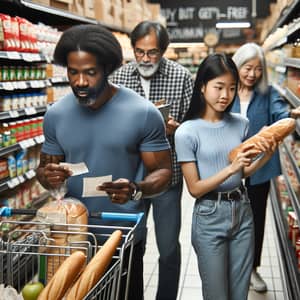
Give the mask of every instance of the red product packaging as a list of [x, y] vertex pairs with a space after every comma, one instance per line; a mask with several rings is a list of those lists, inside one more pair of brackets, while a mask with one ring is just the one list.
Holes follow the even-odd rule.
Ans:
[[19, 26], [19, 30], [20, 46], [20, 51], [25, 52], [30, 52], [30, 46], [29, 31], [28, 24], [29, 22], [25, 19], [17, 16], [16, 18], [17, 18]]
[[18, 18], [16, 17], [11, 17], [11, 26], [13, 38], [14, 48], [15, 51], [20, 51], [20, 42], [19, 29], [19, 25]]
[[14, 41], [13, 35], [11, 18], [9, 15], [3, 14], [0, 13], [0, 19], [2, 23], [4, 38], [3, 50], [8, 51], [14, 51], [16, 47]]

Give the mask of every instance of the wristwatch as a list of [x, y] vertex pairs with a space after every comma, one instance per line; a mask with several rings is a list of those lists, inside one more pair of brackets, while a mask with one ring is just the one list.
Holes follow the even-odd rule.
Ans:
[[131, 196], [131, 199], [135, 201], [137, 201], [141, 199], [143, 195], [142, 191], [137, 183], [132, 181], [133, 182], [130, 182], [131, 187], [133, 188], [133, 192]]

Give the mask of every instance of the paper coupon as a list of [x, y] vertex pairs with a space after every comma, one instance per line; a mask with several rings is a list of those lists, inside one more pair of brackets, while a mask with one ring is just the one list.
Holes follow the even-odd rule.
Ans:
[[83, 162], [74, 164], [61, 162], [60, 165], [66, 167], [72, 171], [72, 176], [75, 176], [83, 174], [90, 172], [89, 171], [85, 163]]
[[83, 180], [83, 192], [82, 196], [85, 197], [107, 196], [107, 193], [103, 191], [99, 191], [95, 188], [103, 183], [112, 181], [112, 175], [106, 175], [108, 176], [94, 177], [85, 177]]

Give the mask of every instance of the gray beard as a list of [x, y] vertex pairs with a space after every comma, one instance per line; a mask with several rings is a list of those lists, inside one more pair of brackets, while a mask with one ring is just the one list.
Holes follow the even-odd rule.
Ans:
[[142, 77], [147, 78], [152, 77], [157, 71], [159, 67], [160, 62], [159, 62], [155, 64], [150, 63], [152, 64], [137, 63], [137, 69], [139, 73]]

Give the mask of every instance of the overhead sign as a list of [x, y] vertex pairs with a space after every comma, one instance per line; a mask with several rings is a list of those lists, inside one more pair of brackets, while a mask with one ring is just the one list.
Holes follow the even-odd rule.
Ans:
[[[204, 36], [211, 31], [216, 31], [216, 22], [251, 22], [252, 18], [252, 0], [232, 0], [228, 1], [212, 0], [203, 0], [199, 1], [195, 0], [183, 0], [179, 2], [172, 0], [161, 1], [161, 12], [166, 17], [168, 30], [172, 41], [203, 41]], [[218, 30], [221, 42], [230, 42], [244, 39], [243, 31], [239, 29], [232, 29], [228, 30]]]

